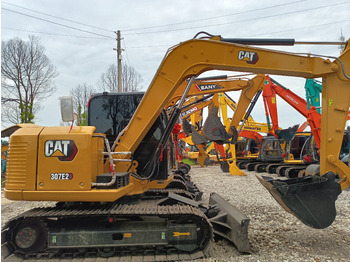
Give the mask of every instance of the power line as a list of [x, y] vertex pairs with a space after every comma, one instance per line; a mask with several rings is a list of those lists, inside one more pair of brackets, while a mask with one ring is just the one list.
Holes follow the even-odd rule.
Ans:
[[103, 35], [89, 31], [85, 30], [70, 26], [58, 23], [45, 19], [34, 16], [19, 12], [2, 7], [1, 9], [18, 14], [29, 17], [43, 21], [54, 24], [60, 26], [68, 28], [79, 31], [95, 35], [115, 40], [115, 38], [109, 36]]
[[170, 44], [168, 45], [156, 45], [142, 46], [131, 46], [127, 47], [130, 49], [131, 48], [136, 48], [134, 49], [141, 48], [150, 48], [165, 47], [169, 47], [174, 44]]
[[297, 1], [291, 2], [265, 7], [249, 10], [235, 13], [223, 15], [218, 16], [208, 17], [201, 19], [191, 20], [182, 22], [167, 24], [166, 25], [152, 26], [140, 28], [128, 29], [122, 30], [125, 32], [132, 31], [136, 31], [148, 29], [152, 29], [156, 28], [165, 27], [183, 24], [196, 22], [205, 21], [231, 16], [248, 13], [252, 13], [251, 12], [264, 10], [277, 7], [289, 5], [301, 2], [305, 2], [307, 0], [299, 0]]
[[[285, 29], [279, 31], [275, 31], [273, 32], [269, 31], [268, 33], [263, 33], [251, 35], [246, 35], [241, 37], [252, 37], [266, 35], [281, 33], [295, 31], [299, 30], [303, 30], [316, 27], [324, 26], [341, 23], [348, 22], [350, 21], [350, 19], [347, 20], [345, 20], [327, 23], [304, 27], [296, 28], [287, 30]], [[129, 49], [134, 48], [134, 49], [141, 48], [152, 48], [165, 47], [169, 47], [175, 44], [169, 44], [167, 45], [158, 45], [140, 46], [130, 46], [128, 47]]]
[[348, 22], [350, 21], [350, 19], [346, 20], [336, 22], [332, 22], [324, 24], [314, 25], [315, 26], [302, 27], [293, 29], [285, 30], [285, 29], [282, 31], [278, 31], [266, 33], [257, 34], [244, 36], [245, 37], [252, 37], [265, 35], [281, 33], [286, 32], [294, 31], [298, 30], [302, 30], [317, 27], [324, 26], [334, 24]]
[[90, 27], [101, 30], [109, 32], [114, 32], [114, 30], [111, 30], [95, 26], [79, 22], [64, 18], [53, 15], [52, 15], [42, 12], [27, 8], [17, 5], [3, 1], [1, 2], [4, 3], [8, 5], [13, 6], [26, 10], [37, 13], [47, 16], [66, 21], [82, 25]]
[[125, 40], [123, 37], [122, 39], [124, 46], [125, 49], [124, 50], [126, 54], [127, 59], [129, 66], [131, 65], [129, 59], [127, 49], [125, 42]]
[[[82, 36], [68, 35], [58, 34], [54, 33], [42, 32], [27, 30], [12, 28], [5, 27], [1, 27], [1, 29], [17, 31], [28, 32], [30, 33], [43, 34], [57, 36], [67, 37], [80, 38], [90, 39], [103, 40], [107, 40], [109, 41], [113, 39], [102, 38], [100, 37], [92, 37]], [[115, 40], [114, 38], [113, 40]]]
[[[265, 7], [249, 10], [235, 13], [231, 14], [223, 15], [219, 16], [209, 17], [202, 19], [192, 20], [188, 21], [169, 24], [156, 26], [144, 27], [143, 28], [127, 29], [123, 30], [124, 32], [133, 31], [137, 31], [146, 29], [150, 29], [164, 27], [183, 24], [196, 22], [201, 21], [206, 21], [215, 19], [225, 17], [241, 14], [249, 13], [251, 12], [264, 10], [277, 7], [290, 5], [293, 4], [301, 2], [305, 2], [307, 0], [299, 0], [297, 1]], [[1, 2], [3, 3], [23, 9], [38, 13], [47, 16], [52, 17], [66, 21], [90, 27], [109, 32], [115, 32], [115, 30], [111, 30], [91, 25], [79, 22], [49, 14], [35, 10], [27, 8], [17, 5], [6, 2]]]
[[126, 35], [138, 35], [147, 34], [160, 33], [176, 31], [180, 31], [192, 29], [196, 29], [206, 27], [213, 27], [231, 24], [237, 23], [246, 22], [264, 19], [273, 17], [277, 17], [283, 15], [287, 15], [304, 12], [311, 11], [318, 9], [345, 4], [349, 4], [350, 3], [348, 0], [347, 2], [343, 2], [324, 6], [311, 8], [283, 13], [270, 15], [265, 16], [261, 17], [256, 17], [243, 20], [234, 21], [221, 23], [208, 25], [204, 26], [197, 26], [184, 28], [172, 29], [156, 31], [147, 32], [131, 33], [123, 34]]

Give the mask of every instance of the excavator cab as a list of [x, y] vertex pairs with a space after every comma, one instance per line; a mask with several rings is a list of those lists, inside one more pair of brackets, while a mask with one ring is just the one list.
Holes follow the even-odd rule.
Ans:
[[284, 153], [281, 146], [281, 142], [285, 142], [286, 143], [285, 148], [287, 148], [286, 153], [290, 153], [289, 150], [289, 146], [291, 142], [294, 138], [299, 125], [295, 125], [295, 126], [285, 129], [276, 131], [277, 138], [273, 136], [268, 136], [263, 139], [260, 149], [259, 158], [257, 158], [261, 161], [266, 162], [278, 162], [283, 161], [284, 157]]
[[263, 139], [260, 149], [258, 160], [265, 162], [278, 162], [283, 161], [283, 152], [279, 139], [273, 136], [268, 136]]
[[312, 134], [309, 132], [304, 132], [300, 133], [297, 133], [292, 141], [291, 140], [290, 147], [290, 152], [294, 157], [294, 159], [303, 159], [303, 156], [306, 154], [307, 150], [306, 146], [308, 145], [307, 141], [311, 139]]
[[88, 109], [88, 117], [87, 122], [88, 126], [96, 126], [96, 133], [102, 133], [106, 134], [108, 141], [112, 144], [121, 131], [126, 127], [130, 120], [143, 97], [144, 93], [142, 92], [129, 93], [125, 94], [104, 92], [92, 96], [89, 102]]

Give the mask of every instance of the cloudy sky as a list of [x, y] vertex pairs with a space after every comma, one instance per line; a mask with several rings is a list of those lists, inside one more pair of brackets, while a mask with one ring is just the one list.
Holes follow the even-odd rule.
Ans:
[[[143, 90], [147, 89], [168, 48], [180, 42], [193, 38], [197, 32], [203, 31], [229, 38], [255, 37], [260, 38], [293, 38], [299, 41], [337, 41], [342, 33], [346, 40], [350, 37], [350, 1], [338, 0], [331, 1], [319, 0], [284, 0], [280, 1], [240, 0], [194, 0], [190, 1], [184, 0], [173, 1], [161, 0], [144, 1], [140, 0], [121, 1], [121, 0], [8, 0], [1, 2], [1, 32], [2, 42], [18, 36], [27, 41], [29, 35], [39, 36], [48, 56], [56, 67], [59, 74], [55, 81], [57, 89], [56, 93], [42, 104], [43, 109], [35, 120], [38, 125], [53, 126], [60, 124], [58, 97], [69, 95], [70, 89], [84, 83], [95, 86], [100, 75], [105, 72], [109, 65], [117, 62], [114, 49], [116, 45], [116, 29], [122, 32], [123, 62], [134, 67], [143, 77]], [[274, 47], [274, 49], [338, 56], [339, 52], [338, 46], [321, 46], [299, 45], [292, 47]], [[301, 116], [278, 98], [280, 124], [283, 128], [305, 121]], [[273, 76], [280, 82], [305, 98], [304, 79]], [[252, 115], [256, 121], [265, 121], [261, 98]], [[2, 123], [2, 128], [10, 125], [6, 123]], [[218, 72], [211, 72], [206, 75], [214, 75]], [[228, 71], [227, 75], [235, 74]]]

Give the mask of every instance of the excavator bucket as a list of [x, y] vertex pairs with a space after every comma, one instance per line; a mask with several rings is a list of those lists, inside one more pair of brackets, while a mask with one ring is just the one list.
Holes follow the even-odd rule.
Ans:
[[206, 144], [208, 141], [200, 134], [199, 133], [192, 124], [191, 126], [192, 137], [192, 141], [195, 145]]
[[299, 125], [295, 125], [292, 127], [288, 127], [290, 128], [280, 130], [276, 130], [276, 133], [279, 139], [282, 139], [286, 141], [291, 141], [294, 137], [299, 127]]
[[239, 252], [246, 253], [251, 253], [251, 247], [249, 243], [248, 236], [248, 228], [250, 219], [216, 193], [212, 193], [209, 200], [209, 203], [212, 209], [216, 210], [215, 215], [211, 217], [210, 212], [208, 216], [214, 230], [214, 234], [219, 237], [225, 238], [227, 240], [233, 243], [237, 248]]
[[188, 135], [192, 133], [191, 128], [191, 124], [185, 119], [183, 119], [183, 123], [182, 127], [185, 133]]
[[219, 117], [218, 116], [218, 107], [212, 107], [210, 111], [206, 120], [203, 126], [203, 136], [207, 139], [211, 141], [217, 142], [218, 144], [222, 144], [227, 141], [230, 137], [228, 133], [226, 132], [225, 128], [221, 122]]
[[210, 159], [208, 155], [199, 155], [197, 159], [198, 164], [202, 167], [207, 167], [210, 163]]
[[242, 170], [238, 168], [234, 160], [233, 162], [229, 163], [229, 171], [231, 175], [242, 176], [246, 176], [246, 175]]
[[310, 176], [283, 180], [277, 179], [275, 180], [270, 177], [263, 176], [261, 177], [257, 176], [260, 182], [271, 194], [284, 209], [294, 215], [305, 224], [311, 227], [319, 229], [325, 228], [332, 224], [336, 216], [335, 202], [338, 196], [341, 192], [341, 188], [339, 184], [335, 182], [335, 175], [329, 172], [322, 176]]
[[197, 146], [199, 153], [197, 160], [198, 164], [202, 167], [207, 166], [210, 164], [210, 159], [207, 153], [206, 153], [203, 145], [197, 145]]

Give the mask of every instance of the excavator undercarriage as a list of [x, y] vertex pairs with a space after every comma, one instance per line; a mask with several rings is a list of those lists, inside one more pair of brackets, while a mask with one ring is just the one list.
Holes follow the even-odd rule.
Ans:
[[216, 238], [224, 238], [235, 244], [240, 252], [251, 253], [251, 248], [247, 237], [248, 231], [249, 219], [239, 211], [215, 193], [210, 196], [210, 207], [203, 206], [200, 202], [193, 200], [192, 194], [180, 189], [165, 189], [161, 190], [151, 190], [138, 197], [125, 197], [113, 203], [58, 202], [55, 207], [35, 208], [16, 217], [7, 223], [2, 230], [2, 255], [5, 259], [10, 253], [24, 259], [89, 257], [93, 256], [106, 257], [128, 257], [132, 256], [147, 257], [153, 257], [152, 261], [163, 260], [164, 256], [173, 258], [170, 260], [180, 260], [190, 258], [202, 258], [215, 233]]

